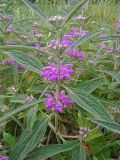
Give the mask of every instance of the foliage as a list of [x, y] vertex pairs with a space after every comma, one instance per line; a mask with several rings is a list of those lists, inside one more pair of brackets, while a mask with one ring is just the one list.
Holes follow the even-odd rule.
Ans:
[[[34, 2], [26, 0], [15, 1], [12, 0], [0, 6], [0, 49], [1, 53], [0, 58], [0, 132], [1, 135], [0, 140], [1, 149], [0, 156], [7, 155], [10, 160], [43, 160], [47, 159], [56, 160], [87, 160], [91, 159], [98, 160], [110, 159], [114, 158], [119, 159], [118, 150], [120, 146], [119, 138], [120, 136], [120, 98], [120, 63], [119, 65], [120, 57], [120, 25], [117, 5], [113, 3], [116, 8], [112, 18], [110, 16], [111, 10], [106, 8], [113, 2], [103, 1], [97, 2], [96, 4], [87, 0], [71, 2], [67, 5], [58, 5], [59, 11], [48, 14], [48, 7], [44, 12], [44, 7], [39, 6], [39, 1]], [[13, 13], [13, 5], [17, 12]], [[57, 15], [59, 12], [60, 16]]]

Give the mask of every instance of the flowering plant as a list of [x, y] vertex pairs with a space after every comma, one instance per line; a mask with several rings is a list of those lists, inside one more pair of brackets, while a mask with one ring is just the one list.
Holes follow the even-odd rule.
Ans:
[[[20, 0], [21, 5], [25, 4], [29, 8], [37, 14], [39, 18], [34, 17], [35, 21], [33, 22], [30, 18], [30, 25], [27, 21], [27, 26], [29, 24], [29, 28], [24, 28], [24, 24], [22, 29], [20, 21], [16, 22], [11, 14], [5, 14], [3, 5], [3, 11], [0, 10], [0, 22], [3, 27], [1, 29], [1, 33], [4, 38], [0, 43], [0, 49], [2, 54], [1, 59], [1, 82], [6, 81], [5, 85], [0, 85], [0, 123], [5, 122], [5, 125], [2, 126], [6, 132], [3, 132], [3, 141], [2, 146], [3, 152], [0, 160], [30, 160], [47, 159], [51, 157], [53, 160], [58, 159], [69, 159], [74, 160], [92, 158], [93, 160], [96, 155], [99, 159], [105, 158], [110, 159], [110, 150], [104, 150], [103, 146], [106, 147], [107, 139], [103, 132], [107, 135], [114, 136], [111, 131], [116, 132], [117, 136], [120, 132], [119, 117], [120, 112], [118, 108], [119, 102], [119, 90], [118, 90], [120, 81], [119, 74], [119, 53], [120, 49], [119, 42], [119, 22], [113, 25], [114, 28], [111, 34], [104, 28], [93, 31], [88, 27], [94, 23], [87, 23], [92, 16], [85, 16], [88, 5], [88, 1], [86, 0], [78, 3], [72, 10], [68, 8], [65, 15], [46, 16], [41, 9], [27, 0]], [[111, 142], [107, 149], [111, 148], [117, 142]], [[96, 139], [101, 144], [97, 149], [96, 145]], [[81, 14], [77, 14], [81, 8]], [[6, 122], [8, 118], [10, 122]], [[8, 146], [8, 150], [4, 147]], [[9, 3], [14, 5], [14, 2]], [[10, 125], [9, 129], [6, 128]], [[5, 154], [9, 157], [4, 156]]]

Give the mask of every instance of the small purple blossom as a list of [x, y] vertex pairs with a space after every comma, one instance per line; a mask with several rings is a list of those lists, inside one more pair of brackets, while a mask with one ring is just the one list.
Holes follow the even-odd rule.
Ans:
[[14, 31], [14, 29], [12, 25], [9, 25], [6, 30], [7, 33], [10, 33]]
[[13, 19], [13, 15], [8, 15], [7, 18], [8, 20], [12, 20]]
[[101, 35], [98, 37], [103, 38], [107, 37], [107, 34], [99, 34]]
[[1, 156], [0, 160], [8, 160], [10, 159], [6, 156], [2, 157]]
[[64, 41], [66, 40], [62, 41], [62, 46], [66, 48], [67, 47], [68, 47], [72, 46], [74, 42], [70, 41]]
[[71, 32], [68, 34], [71, 35], [74, 37], [79, 37], [80, 32], [77, 28], [73, 28]]
[[81, 31], [79, 35], [81, 37], [83, 37], [89, 35], [89, 31]]
[[67, 41], [67, 40], [72, 38], [74, 36], [67, 34], [69, 35], [65, 35], [62, 37], [62, 41]]
[[69, 56], [82, 59], [86, 57], [85, 56], [84, 54], [86, 54], [82, 51], [78, 51], [77, 49], [73, 49], [68, 52], [67, 53]]
[[74, 104], [74, 102], [70, 100], [70, 98], [69, 97], [65, 95], [65, 91], [63, 89], [58, 96], [57, 94], [56, 96], [56, 93], [52, 94], [54, 95], [48, 94], [46, 94], [47, 98], [45, 101], [45, 105], [47, 109], [49, 109], [53, 111], [56, 111], [60, 113], [63, 113], [63, 108], [67, 108], [66, 107]]
[[2, 63], [0, 64], [5, 65], [7, 64], [7, 60], [3, 59], [5, 60], [2, 60]]
[[111, 36], [120, 36], [120, 34], [114, 34]]
[[14, 41], [10, 41], [6, 43], [9, 45], [16, 45], [16, 42]]
[[120, 52], [120, 46], [118, 46], [115, 50], [115, 51]]
[[8, 62], [9, 65], [14, 65], [15, 63], [16, 62], [12, 59], [11, 58]]
[[117, 22], [115, 25], [116, 30], [117, 29], [120, 29], [120, 22]]
[[41, 45], [37, 43], [36, 43], [34, 47], [38, 50], [41, 50]]
[[100, 49], [107, 49], [107, 47], [106, 43], [103, 43], [97, 47]]
[[17, 65], [18, 69], [23, 70], [24, 69], [24, 65], [23, 64], [19, 64]]
[[114, 51], [113, 47], [108, 47], [108, 53], [112, 53]]
[[45, 78], [46, 79], [54, 82], [55, 81], [60, 79], [61, 80], [66, 79], [70, 79], [71, 75], [74, 73], [74, 70], [70, 69], [72, 68], [72, 64], [68, 64], [62, 65], [61, 63], [59, 70], [59, 74], [58, 71], [57, 66], [54, 64], [50, 64], [50, 66], [48, 66], [42, 69], [45, 71], [41, 73], [40, 76]]

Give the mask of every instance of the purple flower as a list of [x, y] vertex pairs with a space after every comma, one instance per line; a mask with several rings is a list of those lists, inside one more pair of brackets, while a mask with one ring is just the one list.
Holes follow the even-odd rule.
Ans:
[[120, 36], [120, 34], [114, 34], [111, 36]]
[[106, 43], [103, 43], [97, 47], [100, 49], [106, 49], [107, 47]]
[[100, 38], [104, 38], [107, 37], [107, 34], [100, 34]]
[[120, 22], [119, 22], [115, 24], [115, 27], [116, 29], [120, 29]]
[[89, 31], [81, 31], [79, 35], [81, 37], [83, 37], [89, 34]]
[[115, 50], [115, 51], [120, 52], [120, 46], [118, 46]]
[[14, 65], [15, 63], [16, 62], [12, 59], [11, 58], [8, 62], [9, 65]]
[[72, 46], [74, 42], [70, 41], [64, 41], [66, 40], [62, 41], [62, 46], [66, 48], [67, 47], [68, 47]]
[[114, 51], [113, 47], [108, 47], [108, 52], [111, 53]]
[[6, 156], [2, 157], [1, 156], [0, 160], [8, 160], [10, 159]]
[[40, 76], [43, 77], [48, 80], [53, 81], [53, 82], [57, 80], [70, 79], [71, 76], [74, 72], [75, 71], [70, 68], [72, 68], [72, 64], [68, 64], [64, 65], [61, 64], [59, 70], [59, 74], [58, 71], [57, 66], [54, 64], [50, 64], [50, 66], [48, 66], [42, 69], [45, 71], [41, 73]]
[[6, 30], [7, 33], [10, 33], [14, 31], [14, 29], [12, 25], [9, 25]]
[[8, 20], [12, 20], [13, 19], [13, 15], [8, 15], [7, 18]]
[[38, 50], [41, 50], [41, 45], [37, 43], [36, 43], [34, 47]]
[[6, 65], [7, 64], [7, 60], [3, 59], [5, 60], [2, 60], [2, 65]]
[[75, 49], [73, 49], [68, 52], [67, 53], [69, 56], [81, 59], [85, 58], [84, 52], [83, 51], [79, 51]]
[[62, 37], [62, 41], [67, 41], [67, 40], [72, 38], [74, 36], [70, 35], [65, 35]]
[[62, 48], [62, 44], [60, 43], [61, 42], [55, 39], [52, 39], [48, 47], [52, 48], [53, 49], [58, 49]]
[[79, 37], [79, 33], [80, 34], [78, 29], [77, 28], [73, 28], [71, 32], [68, 34], [71, 35], [74, 37]]
[[65, 91], [63, 89], [63, 92], [62, 90], [58, 96], [55, 92], [53, 95], [49, 94], [46, 94], [47, 98], [45, 101], [45, 105], [47, 109], [49, 109], [53, 111], [56, 111], [60, 113], [63, 113], [63, 108], [67, 108], [66, 107], [74, 104], [74, 102], [70, 100], [70, 98], [69, 97], [65, 95]]
[[18, 69], [23, 70], [24, 69], [24, 65], [23, 64], [19, 64], [17, 65]]
[[16, 42], [14, 41], [10, 41], [6, 43], [9, 45], [16, 45]]

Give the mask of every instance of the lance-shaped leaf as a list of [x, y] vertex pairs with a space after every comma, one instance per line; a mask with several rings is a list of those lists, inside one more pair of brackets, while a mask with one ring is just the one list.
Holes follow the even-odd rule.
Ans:
[[73, 44], [71, 47], [71, 48], [75, 48], [81, 45], [89, 40], [99, 34], [103, 32], [104, 31], [106, 30], [103, 29], [101, 30], [99, 30], [91, 33], [85, 36], [80, 38], [75, 42]]
[[120, 38], [120, 36], [105, 36], [107, 37], [102, 37], [94, 39], [93, 41], [104, 41], [115, 40], [119, 40]]
[[94, 120], [90, 119], [90, 121], [91, 121], [106, 128], [112, 131], [120, 134], [120, 124], [119, 124], [115, 122], [108, 121], [100, 120]]
[[64, 23], [65, 25], [77, 12], [88, 0], [84, 0], [84, 1], [81, 2], [80, 0], [80, 2], [68, 15]]
[[36, 6], [29, 1], [27, 0], [21, 0], [22, 2], [32, 10], [39, 16], [43, 19], [46, 20], [47, 20], [47, 18], [43, 12], [42, 13], [41, 9]]
[[18, 142], [13, 149], [10, 154], [10, 159], [15, 160], [23, 160], [27, 155], [29, 153], [39, 144], [41, 140], [44, 136], [47, 128], [50, 117], [47, 117], [49, 118], [43, 120], [41, 124], [41, 120], [40, 123], [37, 128], [34, 129], [30, 131], [31, 130], [25, 130], [21, 137], [20, 138]]
[[45, 146], [35, 150], [29, 154], [27, 158], [24, 159], [26, 160], [45, 160], [57, 154], [71, 150], [75, 148], [79, 145], [79, 143], [75, 143], [71, 142], [67, 144], [57, 144]]
[[82, 90], [79, 90], [79, 93], [77, 90], [77, 94], [67, 87], [65, 85], [64, 87], [68, 92], [71, 98], [78, 106], [75, 107], [78, 109], [79, 112], [80, 108], [79, 107], [83, 108], [85, 110], [95, 118], [101, 120], [113, 121], [112, 120], [110, 115], [105, 108], [99, 101], [99, 100], [88, 93]]
[[40, 73], [42, 68], [43, 68], [43, 65], [34, 58], [30, 56], [29, 56], [26, 54], [22, 52], [12, 51], [14, 52], [4, 52], [17, 62], [24, 65], [25, 68], [31, 71], [35, 72], [39, 74]]
[[0, 45], [0, 49], [5, 50], [12, 50], [25, 51], [29, 51], [38, 52], [42, 54], [48, 54], [48, 53], [42, 50], [38, 50], [35, 48], [31, 46], [26, 46], [28, 45], [24, 46], [26, 45]]
[[33, 101], [29, 103], [25, 103], [25, 104], [18, 107], [10, 111], [8, 111], [8, 112], [1, 116], [0, 117], [0, 123], [4, 121], [14, 115], [29, 108], [37, 104], [42, 102], [44, 100], [40, 98], [37, 100], [33, 100]]
[[79, 146], [74, 149], [73, 151], [71, 160], [86, 160], [86, 154], [83, 148], [79, 145]]

